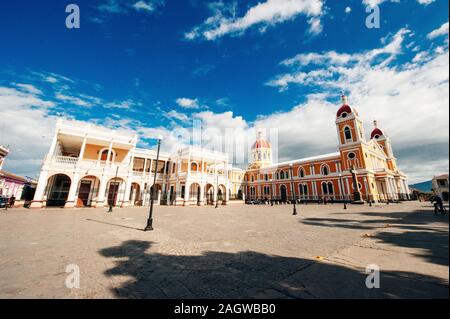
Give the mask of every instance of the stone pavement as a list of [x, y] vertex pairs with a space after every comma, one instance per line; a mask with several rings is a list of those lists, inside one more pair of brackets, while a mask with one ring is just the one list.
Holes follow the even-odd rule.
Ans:
[[[154, 232], [142, 232], [148, 213], [146, 208], [114, 209], [113, 214], [107, 214], [106, 209], [36, 210], [12, 209], [0, 212], [0, 298], [448, 298], [448, 230], [448, 216], [434, 216], [431, 206], [423, 203], [411, 202], [398, 204], [367, 206], [351, 206], [345, 211], [341, 205], [300, 205], [298, 216], [292, 216], [292, 206], [262, 206], [232, 205], [218, 207], [155, 207]], [[365, 267], [370, 264], [377, 264], [381, 270], [380, 289], [368, 289], [365, 284], [366, 278]], [[69, 289], [65, 286], [66, 266], [73, 263], [80, 267], [80, 289]]]

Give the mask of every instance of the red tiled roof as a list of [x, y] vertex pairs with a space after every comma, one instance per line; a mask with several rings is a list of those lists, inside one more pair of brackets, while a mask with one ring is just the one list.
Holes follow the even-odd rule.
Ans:
[[270, 143], [263, 139], [260, 139], [256, 141], [253, 146], [252, 149], [267, 148], [271, 148], [271, 147]]
[[342, 105], [339, 109], [337, 113], [337, 117], [340, 117], [344, 112], [348, 114], [351, 114], [352, 112], [352, 110], [350, 106], [346, 104], [344, 105]]
[[372, 132], [371, 135], [371, 139], [372, 139], [377, 135], [382, 136], [383, 134], [383, 133], [379, 128], [375, 128]]

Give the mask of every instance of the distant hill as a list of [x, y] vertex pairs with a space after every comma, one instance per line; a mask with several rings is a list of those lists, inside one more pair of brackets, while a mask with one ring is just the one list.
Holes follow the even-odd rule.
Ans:
[[425, 192], [431, 192], [432, 186], [432, 181], [430, 180], [428, 181], [427, 181], [411, 185], [409, 185], [409, 187]]

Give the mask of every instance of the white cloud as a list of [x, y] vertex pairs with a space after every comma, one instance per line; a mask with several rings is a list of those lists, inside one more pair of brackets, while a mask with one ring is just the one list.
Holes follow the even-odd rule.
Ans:
[[[281, 91], [286, 90], [290, 84], [315, 85], [319, 85], [327, 87], [338, 87], [342, 83], [336, 80], [341, 76], [347, 76], [349, 80], [353, 80], [355, 70], [368, 69], [372, 68], [379, 69], [389, 65], [402, 51], [402, 44], [406, 35], [411, 32], [407, 29], [403, 28], [393, 35], [382, 40], [386, 41], [390, 40], [385, 46], [367, 51], [350, 54], [344, 53], [338, 53], [334, 51], [329, 51], [322, 53], [302, 53], [292, 58], [282, 61], [281, 65], [291, 67], [296, 71], [278, 76], [267, 83], [270, 86], [279, 87]], [[305, 72], [303, 67], [318, 67]]]
[[155, 8], [152, 3], [143, 1], [142, 0], [137, 2], [132, 7], [138, 11], [144, 11], [151, 12], [155, 10]]
[[430, 4], [434, 2], [436, 0], [417, 0], [420, 4], [425, 5], [425, 6]]
[[114, 14], [120, 13], [124, 13], [127, 11], [126, 10], [119, 0], [109, 0], [104, 3], [98, 6], [98, 9], [103, 12], [112, 13], [116, 13]]
[[93, 105], [92, 104], [85, 100], [79, 97], [66, 95], [61, 93], [57, 93], [56, 95], [55, 93], [55, 98], [61, 101], [79, 106], [86, 107], [90, 107]]
[[33, 94], [37, 95], [41, 95], [42, 93], [42, 91], [38, 89], [34, 86], [30, 84], [14, 83], [12, 84], [14, 85], [23, 91]]
[[[400, 0], [364, 0], [362, 1], [364, 5], [373, 7], [381, 4], [388, 1], [394, 3], [400, 3]], [[434, 2], [436, 0], [416, 0], [419, 4], [427, 6], [428, 5]]]
[[186, 122], [190, 119], [189, 118], [186, 114], [179, 112], [175, 111], [177, 110], [172, 110], [166, 113], [165, 112], [165, 117], [172, 120], [176, 120], [184, 122]]
[[[97, 9], [104, 14], [124, 14], [128, 13], [131, 9], [140, 12], [151, 13], [156, 10], [156, 6], [164, 5], [164, 0], [151, 0], [143, 1], [145, 0], [134, 1], [133, 0], [131, 4], [129, 0], [108, 0], [97, 7]], [[96, 17], [92, 19], [95, 22], [100, 22], [104, 21], [100, 18]]]
[[198, 99], [184, 98], [178, 98], [176, 101], [177, 104], [181, 107], [185, 109], [199, 109], [200, 107]]
[[123, 101], [117, 101], [105, 103], [102, 105], [106, 108], [125, 109], [130, 109], [133, 107], [141, 106], [142, 104], [138, 102], [136, 102], [130, 99]]
[[220, 1], [209, 5], [214, 14], [206, 20], [203, 24], [194, 28], [189, 32], [185, 34], [185, 39], [192, 40], [198, 38], [203, 38], [207, 40], [214, 40], [222, 37], [226, 35], [238, 35], [243, 33], [248, 29], [254, 26], [258, 25], [262, 26], [261, 30], [263, 33], [267, 26], [272, 26], [279, 23], [294, 19], [299, 15], [303, 15], [307, 17], [310, 28], [309, 32], [313, 34], [321, 33], [322, 29], [321, 21], [320, 19], [323, 12], [323, 0], [267, 0], [247, 9], [249, 10], [241, 17], [236, 17], [236, 3], [226, 5]]
[[0, 123], [0, 144], [10, 145], [11, 151], [6, 160], [4, 169], [25, 176], [36, 177], [44, 155], [48, 149], [54, 130], [55, 118], [48, 114], [48, 109], [54, 106], [54, 103], [43, 99], [36, 94], [31, 92], [24, 92], [13, 88], [5, 87], [0, 87], [0, 108], [1, 112]]
[[447, 35], [448, 37], [449, 31], [449, 22], [445, 22], [447, 23], [442, 24], [438, 29], [434, 30], [427, 35], [427, 38], [430, 39], [434, 39], [440, 36]]
[[294, 107], [291, 111], [271, 115], [263, 119], [262, 125], [274, 125], [280, 129], [279, 142], [280, 159], [292, 159], [298, 157], [319, 154], [323, 151], [333, 151], [336, 147], [337, 141], [334, 124], [335, 113], [339, 104], [337, 96], [331, 106], [329, 96], [335, 96], [342, 90], [350, 93], [350, 104], [357, 107], [366, 127], [366, 135], [370, 133], [372, 120], [377, 119], [381, 128], [391, 137], [400, 168], [408, 174], [412, 182], [429, 179], [432, 175], [448, 171], [449, 89], [448, 85], [449, 75], [448, 45], [437, 48], [419, 52], [408, 62], [402, 64], [392, 63], [404, 50], [403, 43], [406, 35], [412, 34], [407, 29], [402, 29], [393, 36], [388, 38], [384, 47], [350, 54], [331, 51], [320, 53], [304, 53], [282, 62], [283, 66], [290, 68], [291, 72], [275, 77], [269, 84], [283, 89], [298, 86], [318, 85], [325, 96], [310, 96], [306, 102]]

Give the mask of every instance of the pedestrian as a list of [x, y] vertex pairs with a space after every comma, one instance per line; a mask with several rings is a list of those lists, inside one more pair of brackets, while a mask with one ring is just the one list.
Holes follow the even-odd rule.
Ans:
[[9, 200], [9, 207], [12, 208], [14, 207], [16, 198], [14, 197], [16, 196], [12, 195]]
[[436, 195], [435, 196], [432, 200], [432, 203], [434, 203], [435, 211], [443, 213], [444, 211], [443, 201], [441, 197], [442, 196]]

